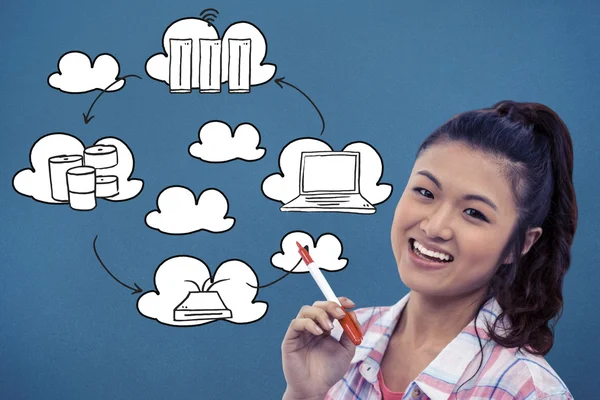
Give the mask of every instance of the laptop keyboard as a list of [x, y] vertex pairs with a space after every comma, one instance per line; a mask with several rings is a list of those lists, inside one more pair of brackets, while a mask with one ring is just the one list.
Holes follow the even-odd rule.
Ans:
[[313, 196], [305, 196], [305, 201], [313, 203], [320, 203], [320, 205], [335, 205], [351, 201], [349, 200], [351, 195], [317, 195]]

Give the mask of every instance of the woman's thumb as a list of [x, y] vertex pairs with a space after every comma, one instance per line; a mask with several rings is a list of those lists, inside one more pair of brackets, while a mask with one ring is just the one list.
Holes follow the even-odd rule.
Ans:
[[339, 343], [346, 349], [351, 356], [352, 357], [354, 356], [356, 348], [356, 346], [345, 331], [341, 335]]

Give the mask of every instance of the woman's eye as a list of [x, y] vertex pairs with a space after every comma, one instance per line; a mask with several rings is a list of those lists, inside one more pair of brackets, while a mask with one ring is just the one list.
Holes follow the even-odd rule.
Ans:
[[[428, 198], [433, 198], [433, 194], [429, 191], [426, 189], [418, 187], [417, 187], [413, 189], [413, 190], [421, 194], [421, 196]], [[487, 218], [480, 212], [474, 209], [470, 208], [466, 210], [471, 210], [475, 212], [473, 213], [468, 213], [468, 215], [481, 220], [488, 222]], [[424, 196], [422, 191], [426, 192], [432, 195], [431, 196], [431, 197], [425, 195]]]
[[483, 214], [476, 210], [471, 208], [470, 208], [466, 210], [471, 210], [475, 212], [475, 214], [470, 216], [473, 216], [478, 219], [480, 219], [487, 222], [488, 221], [486, 217]]
[[[431, 194], [433, 198], [433, 196], [432, 193], [426, 189], [417, 187], [418, 188], [414, 188], [414, 191], [421, 193], [421, 191], [424, 191]], [[423, 197], [427, 197], [429, 196], [425, 196]]]

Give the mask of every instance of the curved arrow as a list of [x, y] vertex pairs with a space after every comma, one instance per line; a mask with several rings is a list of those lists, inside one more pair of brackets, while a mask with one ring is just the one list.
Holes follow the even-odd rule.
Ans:
[[283, 88], [282, 83], [287, 85], [297, 90], [298, 91], [307, 98], [316, 110], [318, 113], [322, 122], [322, 130], [320, 134], [321, 135], [323, 134], [325, 127], [325, 121], [320, 111], [316, 105], [310, 98], [310, 97], [297, 87], [292, 84], [288, 82], [284, 81], [285, 77], [283, 77], [275, 79], [275, 83], [281, 88]]
[[135, 77], [139, 79], [143, 79], [142, 78], [136, 75], [132, 74], [133, 75], [127, 75], [120, 78], [119, 78], [112, 83], [98, 95], [91, 105], [87, 113], [87, 115], [83, 112], [83, 116], [85, 124], [88, 124], [94, 117], [95, 116], [89, 117], [89, 115], [94, 105], [104, 92], [108, 91], [110, 88], [121, 80], [126, 80], [126, 78], [131, 77]]
[[[290, 274], [293, 270], [299, 266], [302, 260], [302, 258], [300, 258], [300, 259], [296, 265], [289, 271], [284, 275], [274, 281], [262, 286], [253, 286], [246, 282], [247, 285], [253, 288], [257, 289], [267, 287], [281, 280]], [[308, 246], [303, 247], [308, 251]]]
[[94, 252], [96, 256], [100, 263], [109, 275], [116, 281], [123, 286], [131, 290], [133, 290], [132, 294], [134, 294], [139, 293], [143, 291], [137, 284], [138, 283], [134, 283], [135, 287], [135, 288], [129, 286], [125, 284], [115, 277], [108, 269], [104, 264], [100, 258], [97, 251], [96, 246], [96, 241], [98, 237], [98, 235], [97, 234], [94, 240], [93, 245]]

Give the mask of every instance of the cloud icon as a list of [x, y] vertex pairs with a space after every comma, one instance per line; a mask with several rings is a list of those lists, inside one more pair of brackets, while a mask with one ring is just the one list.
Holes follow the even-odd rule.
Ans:
[[266, 314], [268, 307], [266, 302], [255, 301], [257, 290], [257, 277], [252, 268], [241, 260], [228, 260], [220, 265], [211, 279], [209, 268], [199, 259], [189, 256], [176, 256], [163, 261], [156, 270], [154, 278], [156, 290], [147, 292], [138, 299], [137, 308], [141, 315], [170, 326], [198, 326], [220, 319], [239, 324], [255, 322]]
[[[330, 175], [335, 182], [326, 182], [331, 186], [341, 185], [341, 175], [339, 180], [335, 175], [339, 171], [335, 170], [340, 164], [323, 164], [324, 168], [319, 169], [320, 164], [314, 164], [318, 167], [311, 170], [301, 171], [302, 153], [317, 153], [321, 158], [329, 152], [333, 155], [335, 153], [328, 144], [320, 140], [311, 138], [301, 138], [288, 143], [281, 152], [279, 158], [279, 165], [281, 172], [270, 175], [263, 180], [262, 189], [265, 196], [271, 199], [286, 204], [300, 196], [301, 179], [306, 180], [301, 183], [307, 187], [317, 187], [314, 191], [335, 193], [339, 188], [335, 187], [325, 187], [323, 182], [318, 181], [320, 177], [315, 175]], [[368, 144], [363, 142], [355, 142], [347, 145], [341, 152], [360, 153], [360, 163], [358, 168], [351, 167], [349, 181], [351, 187], [354, 182], [352, 175], [356, 173], [359, 184], [359, 193], [372, 205], [381, 203], [388, 199], [392, 191], [392, 185], [379, 182], [383, 173], [383, 164], [380, 156], [376, 150]], [[306, 182], [309, 176], [317, 182]], [[327, 169], [327, 165], [336, 165]]]
[[120, 90], [125, 84], [125, 80], [118, 80], [120, 69], [118, 61], [111, 55], [106, 53], [100, 55], [92, 62], [91, 58], [86, 54], [78, 51], [72, 51], [62, 55], [58, 62], [58, 71], [50, 74], [47, 80], [50, 86], [65, 93], [84, 93], [96, 90], [105, 90], [111, 92]]
[[235, 223], [235, 219], [227, 216], [229, 206], [227, 199], [223, 193], [216, 189], [208, 189], [201, 193], [197, 201], [195, 195], [190, 189], [180, 186], [171, 186], [163, 190], [159, 195], [157, 201], [157, 210], [150, 211], [145, 217], [146, 226], [164, 233], [177, 235], [193, 233], [201, 230], [205, 230], [215, 233], [224, 232], [232, 228]]
[[[95, 196], [111, 201], [124, 201], [136, 197], [141, 191], [143, 187], [143, 181], [138, 179], [131, 179], [135, 164], [133, 154], [127, 145], [117, 138], [109, 137], [98, 140], [94, 145], [87, 148], [77, 137], [64, 133], [52, 133], [42, 137], [35, 142], [30, 151], [30, 163], [32, 168], [26, 168], [16, 173], [13, 179], [13, 187], [19, 193], [41, 202], [52, 204], [68, 204], [70, 199], [67, 174], [70, 168], [88, 166], [90, 170], [94, 170], [95, 181], [91, 183], [90, 191], [95, 192]], [[92, 153], [100, 149], [108, 150], [106, 155]], [[113, 192], [103, 194], [103, 190]]]
[[304, 273], [309, 272], [308, 268], [301, 260], [296, 241], [304, 246], [308, 246], [309, 253], [315, 262], [321, 269], [329, 271], [341, 271], [347, 264], [348, 260], [344, 258], [340, 258], [342, 254], [343, 248], [341, 241], [333, 234], [329, 233], [321, 235], [315, 245], [313, 238], [308, 233], [301, 231], [294, 231], [286, 234], [281, 243], [281, 251], [274, 254], [271, 258], [271, 262], [275, 267], [288, 272], [297, 273]]
[[231, 127], [227, 124], [221, 121], [209, 121], [202, 126], [198, 133], [199, 141], [192, 143], [189, 147], [189, 154], [195, 157], [207, 162], [219, 163], [239, 159], [247, 161], [254, 161], [263, 157], [266, 151], [264, 148], [258, 148], [260, 141], [260, 134], [256, 127], [249, 123], [239, 124], [233, 133]]

